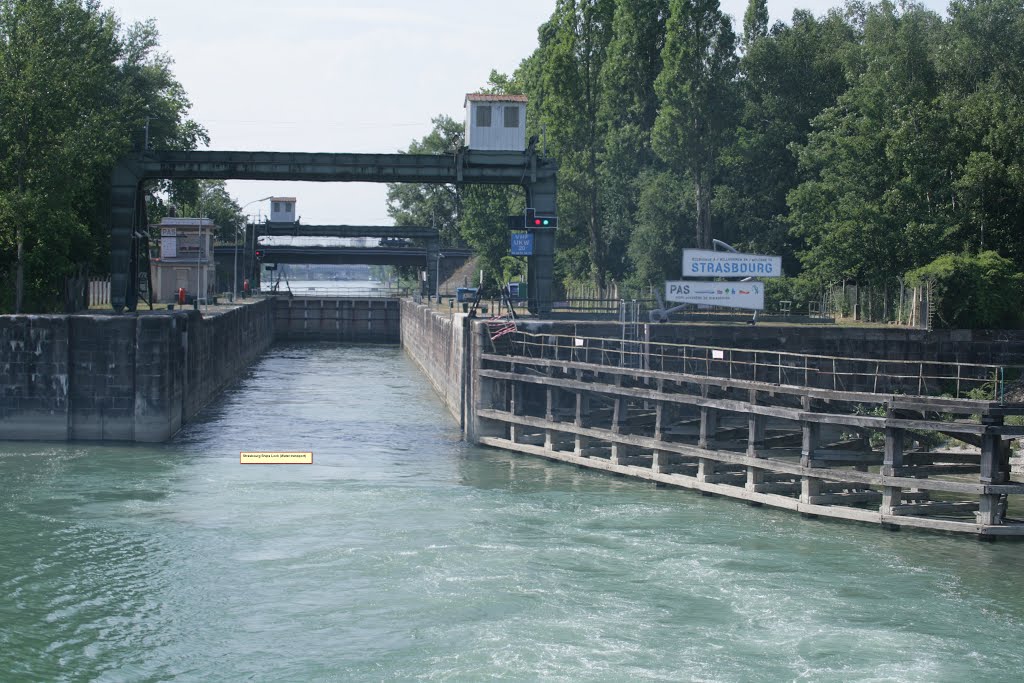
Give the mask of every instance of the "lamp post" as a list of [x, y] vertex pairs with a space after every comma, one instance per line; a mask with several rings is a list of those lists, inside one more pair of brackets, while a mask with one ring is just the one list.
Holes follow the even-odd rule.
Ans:
[[[237, 293], [237, 285], [238, 249], [238, 234], [236, 230], [236, 236], [234, 254], [234, 270], [232, 286], [232, 302], [235, 298]], [[266, 197], [257, 199], [249, 202], [240, 207], [240, 213], [247, 207], [253, 204], [271, 199], [272, 195]], [[246, 223], [248, 223], [248, 219], [246, 217]]]

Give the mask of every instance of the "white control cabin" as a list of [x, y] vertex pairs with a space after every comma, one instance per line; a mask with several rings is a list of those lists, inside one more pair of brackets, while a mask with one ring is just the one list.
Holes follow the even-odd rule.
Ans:
[[526, 113], [527, 97], [523, 95], [495, 95], [472, 93], [466, 95], [464, 103], [466, 112], [465, 133], [467, 147], [472, 150], [507, 151], [523, 151], [526, 146]]
[[271, 211], [270, 222], [283, 222], [294, 223], [296, 220], [296, 197], [271, 197]]

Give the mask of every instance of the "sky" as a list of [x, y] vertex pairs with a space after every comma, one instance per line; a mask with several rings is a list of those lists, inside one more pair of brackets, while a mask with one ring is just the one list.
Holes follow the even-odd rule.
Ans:
[[[510, 74], [537, 46], [537, 28], [551, 15], [556, 0], [362, 0], [102, 0], [103, 7], [113, 9], [125, 24], [150, 18], [156, 19], [162, 49], [174, 60], [174, 72], [193, 102], [191, 117], [208, 129], [213, 150], [312, 152], [389, 153], [406, 149], [411, 141], [430, 133], [432, 118], [442, 113], [464, 121], [463, 96], [484, 86], [492, 68]], [[247, 213], [268, 212], [267, 201], [255, 201], [269, 195], [297, 197], [297, 212], [304, 224], [391, 225], [386, 209], [385, 184], [228, 181], [228, 189]], [[823, 14], [840, 0], [767, 0], [771, 21], [788, 21], [796, 7]], [[739, 29], [748, 0], [723, 0], [721, 4]], [[924, 0], [927, 7], [943, 13], [947, 0]]]

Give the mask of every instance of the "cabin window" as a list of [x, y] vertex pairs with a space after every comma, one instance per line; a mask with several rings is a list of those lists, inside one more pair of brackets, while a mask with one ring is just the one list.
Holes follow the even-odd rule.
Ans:
[[477, 105], [476, 110], [476, 123], [477, 127], [491, 127], [491, 105]]
[[278, 213], [282, 211], [280, 202], [273, 202], [273, 206], [272, 208], [273, 212]]
[[519, 128], [519, 106], [506, 106], [504, 109], [504, 128]]

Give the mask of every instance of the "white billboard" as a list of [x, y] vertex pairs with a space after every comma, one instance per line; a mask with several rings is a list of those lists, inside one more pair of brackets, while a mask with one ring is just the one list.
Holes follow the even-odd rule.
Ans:
[[666, 301], [678, 303], [687, 303], [755, 310], [764, 310], [764, 284], [758, 281], [736, 282], [692, 281], [667, 281], [666, 286]]
[[782, 273], [781, 257], [777, 256], [748, 254], [695, 249], [683, 249], [682, 277], [780, 277]]

